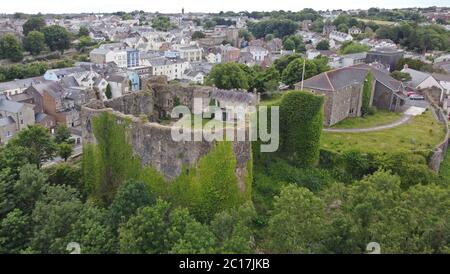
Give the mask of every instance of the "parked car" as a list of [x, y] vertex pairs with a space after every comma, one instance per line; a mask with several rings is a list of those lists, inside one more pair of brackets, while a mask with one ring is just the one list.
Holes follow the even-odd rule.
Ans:
[[425, 100], [424, 96], [416, 94], [409, 96], [410, 100]]
[[406, 94], [408, 97], [412, 95], [418, 95], [416, 92], [412, 91], [408, 91]]

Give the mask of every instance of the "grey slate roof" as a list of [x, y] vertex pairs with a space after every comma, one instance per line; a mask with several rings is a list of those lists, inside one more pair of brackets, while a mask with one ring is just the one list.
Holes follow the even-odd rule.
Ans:
[[37, 113], [35, 116], [35, 121], [39, 123], [40, 122], [41, 122], [48, 117], [48, 115], [44, 113]]
[[211, 98], [225, 101], [234, 102], [250, 103], [254, 102], [255, 98], [254, 94], [243, 91], [239, 91], [219, 90], [213, 90], [211, 94]]
[[4, 99], [5, 98], [0, 98], [0, 111], [4, 111], [12, 113], [16, 113], [20, 111], [21, 108], [22, 110], [23, 105], [24, 104], [20, 103]]
[[25, 89], [27, 88], [32, 84], [40, 82], [45, 81], [43, 77], [41, 76], [37, 77], [36, 77], [24, 79], [20, 79], [12, 81], [1, 83], [0, 84], [0, 92], [2, 92], [6, 90], [21, 88], [21, 89]]
[[58, 82], [50, 81], [46, 81], [32, 86], [37, 91], [42, 95], [43, 95], [44, 91], [48, 92], [50, 95], [55, 96], [58, 94], [62, 93], [64, 90], [64, 89]]
[[107, 81], [110, 82], [120, 83], [124, 82], [127, 78], [126, 76], [117, 74], [113, 74], [115, 75], [112, 75], [108, 77], [107, 76]]
[[76, 80], [74, 76], [68, 76], [70, 77], [65, 77], [61, 80], [62, 84], [66, 87], [77, 87], [79, 86], [77, 81]]
[[14, 119], [10, 116], [2, 118], [0, 118], [0, 127], [3, 126], [12, 125], [10, 124], [15, 124], [15, 123]]
[[379, 82], [394, 91], [398, 91], [401, 87], [401, 83], [393, 78], [385, 72], [377, 69], [365, 64], [355, 65], [356, 66], [346, 67], [326, 72], [320, 74], [305, 80], [304, 83], [304, 87], [307, 88], [323, 90], [330, 91], [336, 91], [341, 89], [349, 85], [356, 83], [362, 84], [363, 83], [368, 72], [370, 70], [374, 76], [375, 80]]
[[431, 75], [420, 71], [408, 68], [406, 68], [401, 71], [406, 73], [410, 74], [411, 78], [410, 84], [414, 87], [416, 87], [421, 84], [424, 80], [431, 76]]

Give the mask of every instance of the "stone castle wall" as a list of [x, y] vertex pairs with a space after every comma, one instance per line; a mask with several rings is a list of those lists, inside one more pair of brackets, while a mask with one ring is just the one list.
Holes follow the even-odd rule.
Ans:
[[[140, 158], [143, 165], [151, 165], [164, 175], [167, 180], [171, 181], [181, 174], [183, 167], [188, 168], [195, 167], [199, 160], [209, 152], [215, 146], [215, 142], [201, 141], [173, 141], [171, 135], [171, 127], [152, 122], [159, 111], [165, 107], [158, 106], [158, 100], [162, 98], [170, 98], [165, 94], [180, 94], [181, 100], [189, 100], [188, 104], [197, 96], [205, 97], [208, 92], [205, 88], [196, 89], [193, 87], [174, 91], [180, 87], [163, 87], [170, 90], [158, 95], [153, 94], [159, 89], [137, 93], [133, 93], [114, 99], [104, 102], [95, 101], [83, 106], [81, 114], [83, 139], [85, 143], [96, 143], [92, 128], [92, 119], [100, 115], [104, 112], [108, 112], [112, 114], [117, 118], [118, 122], [127, 120], [129, 124], [130, 143], [134, 151]], [[234, 141], [233, 143], [233, 149], [236, 156], [237, 162], [235, 173], [238, 179], [240, 189], [245, 192], [245, 182], [248, 171], [247, 169], [251, 160], [251, 141]], [[185, 92], [184, 97], [179, 93], [180, 91]], [[172, 107], [167, 106], [167, 111]], [[144, 116], [150, 119], [143, 119]]]

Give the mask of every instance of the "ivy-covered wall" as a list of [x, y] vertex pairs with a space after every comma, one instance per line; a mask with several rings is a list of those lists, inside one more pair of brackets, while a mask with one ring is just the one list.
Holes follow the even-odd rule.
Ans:
[[361, 113], [363, 116], [369, 113], [371, 104], [373, 85], [373, 76], [371, 72], [369, 71], [365, 79], [363, 89], [362, 98]]
[[307, 91], [290, 91], [283, 96], [280, 105], [280, 128], [281, 150], [283, 157], [296, 167], [307, 167], [316, 165], [319, 159], [320, 141], [323, 125], [323, 104], [324, 100], [323, 96], [319, 96]]
[[[142, 165], [140, 157], [134, 154], [130, 139], [133, 135], [130, 129], [132, 122], [117, 118], [113, 113], [105, 112], [91, 119], [93, 131], [97, 144], [85, 144], [83, 158], [83, 172], [84, 182], [90, 191], [90, 198], [97, 203], [108, 206], [112, 200], [119, 185], [129, 179], [138, 179], [147, 183], [156, 194], [169, 200], [175, 205], [188, 206], [198, 218], [206, 221], [216, 213], [242, 204], [251, 197], [252, 170], [251, 150], [249, 154], [250, 159], [245, 164], [245, 169], [238, 169], [237, 165], [240, 158], [236, 154], [233, 142], [219, 142], [212, 144], [213, 148], [193, 166], [183, 166], [181, 174], [169, 183], [163, 175], [150, 165]], [[245, 174], [237, 177], [236, 170], [245, 170]]]

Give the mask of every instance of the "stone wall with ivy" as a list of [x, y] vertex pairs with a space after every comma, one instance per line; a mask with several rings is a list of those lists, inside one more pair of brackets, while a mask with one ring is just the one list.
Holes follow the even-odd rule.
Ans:
[[83, 160], [84, 181], [92, 194], [91, 199], [107, 205], [112, 199], [118, 186], [126, 180], [131, 179], [139, 179], [148, 183], [155, 192], [161, 196], [174, 201], [175, 204], [183, 204], [193, 208], [199, 218], [206, 219], [214, 213], [249, 199], [251, 195], [252, 169], [251, 143], [247, 141], [233, 142], [176, 142], [172, 140], [170, 127], [144, 121], [140, 118], [105, 108], [97, 105], [93, 107], [89, 105], [82, 108], [82, 125], [84, 141]]

